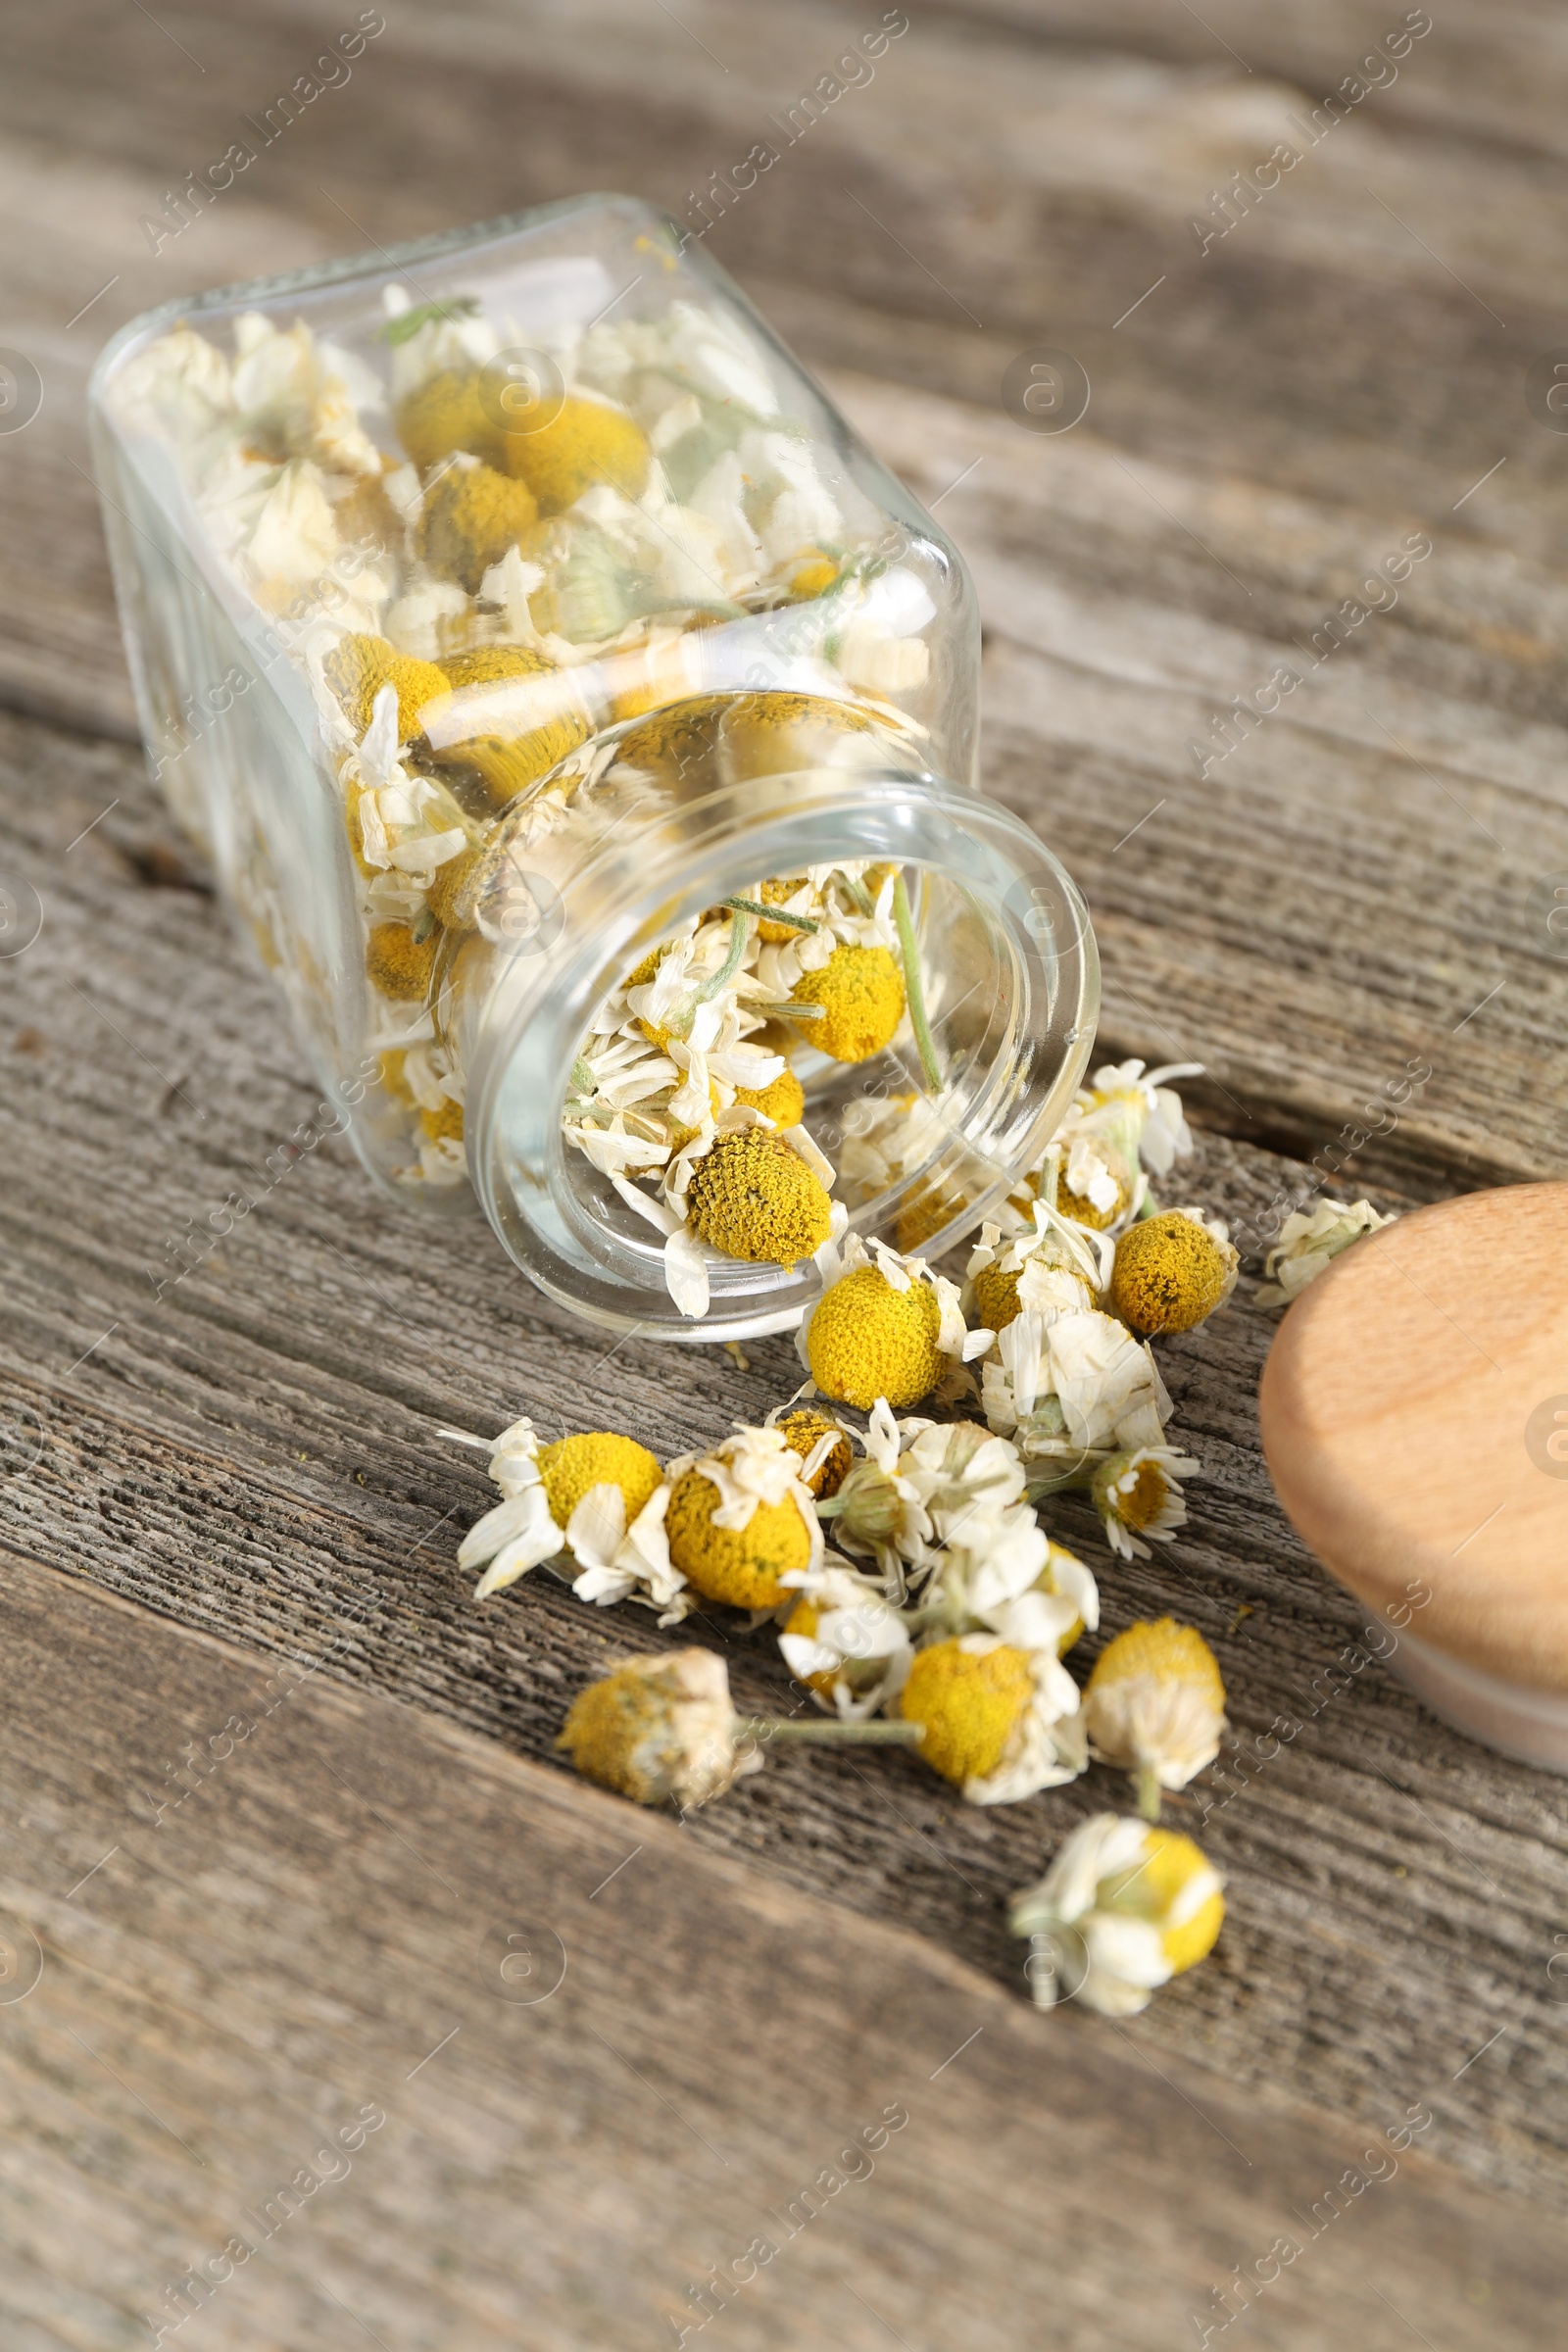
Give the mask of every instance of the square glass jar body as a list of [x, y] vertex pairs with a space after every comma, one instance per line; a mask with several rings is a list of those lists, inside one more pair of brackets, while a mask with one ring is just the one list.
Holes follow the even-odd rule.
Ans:
[[[574, 1059], [563, 1021], [704, 904], [821, 852], [863, 869], [904, 846], [922, 933], [952, 939], [992, 1009], [951, 1042], [970, 1080], [936, 1122], [944, 1137], [900, 1181], [972, 1222], [1048, 1102], [1063, 1108], [1093, 1030], [1093, 945], [1069, 886], [1021, 827], [976, 802], [978, 633], [972, 589], [957, 551], [864, 446], [693, 236], [636, 201], [580, 199], [396, 251], [196, 298], [134, 322], [106, 351], [92, 384], [92, 421], [116, 576], [149, 758], [175, 815], [208, 852], [244, 933], [277, 980], [367, 1168], [401, 1200], [452, 1211], [475, 1190], [506, 1245], [535, 1277], [604, 1322], [629, 1321], [657, 1269], [616, 1193], [586, 1205], [544, 1145]], [[696, 1337], [720, 1338], [792, 1320], [801, 1280], [767, 1268]], [[646, 723], [690, 704], [696, 733]]]

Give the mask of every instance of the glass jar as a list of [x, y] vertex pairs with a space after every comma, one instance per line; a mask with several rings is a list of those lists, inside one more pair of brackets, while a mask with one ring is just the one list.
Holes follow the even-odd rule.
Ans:
[[[242, 929], [278, 981], [367, 1170], [395, 1198], [447, 1215], [480, 1207], [514, 1258], [542, 1288], [607, 1328], [719, 1342], [792, 1326], [819, 1286], [811, 1254], [825, 1223], [935, 1256], [1018, 1187], [1069, 1105], [1092, 1045], [1099, 978], [1091, 928], [1071, 880], [1023, 823], [976, 794], [978, 632], [971, 583], [953, 544], [864, 447], [691, 235], [633, 200], [598, 197], [167, 307], [125, 327], [102, 357], [91, 387], [92, 425], [118, 591], [149, 757], [173, 812], [209, 854]], [[779, 1172], [801, 1214], [774, 1212]]]

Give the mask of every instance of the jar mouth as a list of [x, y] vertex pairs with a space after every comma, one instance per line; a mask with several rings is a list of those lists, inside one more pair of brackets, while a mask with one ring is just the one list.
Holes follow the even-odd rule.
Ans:
[[[792, 1268], [706, 1252], [710, 1304], [700, 1320], [681, 1313], [664, 1283], [663, 1235], [564, 1137], [562, 1116], [573, 1064], [598, 1008], [633, 968], [683, 924], [767, 876], [855, 861], [901, 866], [907, 874], [941, 1083], [933, 1093], [908, 1023], [874, 1059], [843, 1064], [809, 1049], [794, 1060], [808, 1097], [804, 1124], [841, 1172], [832, 1197], [845, 1202], [851, 1232], [879, 1237], [909, 1255], [936, 1257], [971, 1233], [1024, 1178], [1067, 1111], [1091, 1052], [1099, 999], [1099, 959], [1084, 901], [1058, 861], [1018, 818], [963, 789], [893, 768], [797, 768], [620, 820], [574, 858], [546, 838], [515, 854], [516, 885], [531, 907], [528, 931], [503, 956], [467, 1038], [466, 1133], [470, 1172], [482, 1206], [510, 1254], [541, 1290], [606, 1330], [690, 1344], [721, 1343], [792, 1329], [819, 1294], [822, 1277], [811, 1258]], [[886, 1130], [913, 1148], [891, 1160], [875, 1140]]]

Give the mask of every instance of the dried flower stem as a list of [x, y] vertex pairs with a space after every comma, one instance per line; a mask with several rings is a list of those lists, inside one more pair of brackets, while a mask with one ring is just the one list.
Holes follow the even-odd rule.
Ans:
[[726, 907], [749, 916], [778, 923], [806, 934], [815, 935], [821, 927], [814, 919], [786, 911], [781, 908], [734, 895], [719, 902]]
[[818, 1743], [845, 1741], [877, 1744], [915, 1744], [923, 1738], [923, 1726], [915, 1721], [859, 1719], [852, 1721], [822, 1717], [803, 1717], [786, 1719], [737, 1718], [733, 1735], [737, 1742], [748, 1740], [790, 1739]]
[[927, 1084], [934, 1093], [941, 1087], [941, 1072], [925, 1009], [918, 953], [906, 885], [901, 868], [894, 882], [893, 908], [903, 957], [907, 1007]]

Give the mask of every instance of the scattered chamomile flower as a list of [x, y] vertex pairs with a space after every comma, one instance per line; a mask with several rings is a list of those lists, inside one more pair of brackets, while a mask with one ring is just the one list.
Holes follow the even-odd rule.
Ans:
[[1165, 1065], [1146, 1072], [1141, 1058], [1115, 1065], [1106, 1064], [1095, 1072], [1091, 1087], [1080, 1094], [1077, 1112], [1082, 1126], [1098, 1128], [1124, 1155], [1157, 1177], [1167, 1175], [1177, 1158], [1190, 1155], [1194, 1146], [1180, 1099], [1169, 1083], [1175, 1079], [1202, 1075], [1203, 1065], [1189, 1062]]
[[779, 1634], [779, 1648], [793, 1675], [809, 1687], [822, 1705], [849, 1719], [871, 1716], [897, 1694], [907, 1675], [913, 1652], [908, 1627], [875, 1582], [856, 1572], [850, 1564], [829, 1553], [816, 1571], [800, 1574], [798, 1597]]
[[852, 1553], [875, 1556], [890, 1597], [902, 1601], [906, 1589], [906, 1564], [922, 1557], [932, 1527], [912, 1484], [899, 1475], [902, 1434], [885, 1397], [876, 1400], [862, 1439], [864, 1458], [854, 1462], [832, 1496], [818, 1501], [817, 1517], [832, 1526], [837, 1542]]
[[913, 1616], [928, 1637], [989, 1631], [1021, 1649], [1049, 1649], [1062, 1657], [1087, 1631], [1098, 1628], [1100, 1611], [1099, 1588], [1091, 1571], [1068, 1550], [1049, 1539], [1021, 1505], [985, 1529], [976, 1549], [948, 1548], [942, 1553]]
[[956, 1286], [916, 1258], [905, 1258], [876, 1239], [868, 1247], [852, 1234], [840, 1249], [828, 1242], [816, 1254], [824, 1284], [823, 1294], [802, 1323], [796, 1344], [803, 1362], [819, 1392], [833, 1400], [868, 1410], [882, 1398], [895, 1408], [912, 1404], [930, 1395], [950, 1372], [990, 1345], [990, 1334], [969, 1333], [963, 1322]]
[[1087, 1767], [1087, 1748], [1078, 1715], [1079, 1691], [1053, 1649], [1027, 1649], [990, 1633], [974, 1633], [928, 1642], [917, 1650], [896, 1703], [901, 1718], [920, 1726], [919, 1754], [942, 1776], [959, 1787], [965, 1800], [980, 1804], [1012, 1802], [1079, 1776]]
[[1114, 1311], [1140, 1339], [1192, 1330], [1223, 1303], [1235, 1286], [1240, 1257], [1219, 1220], [1205, 1221], [1199, 1209], [1184, 1206], [1156, 1214], [1129, 1227], [1118, 1237], [1107, 1298]]
[[662, 1527], [670, 1490], [656, 1456], [629, 1438], [607, 1432], [587, 1433], [541, 1446], [531, 1422], [524, 1416], [491, 1442], [455, 1430], [440, 1434], [491, 1452], [491, 1473], [505, 1498], [470, 1529], [459, 1548], [458, 1565], [485, 1569], [473, 1596], [481, 1600], [511, 1585], [535, 1566], [568, 1553], [578, 1569], [572, 1588], [579, 1597], [607, 1604], [632, 1595], [680, 1616], [684, 1579], [671, 1568]]
[[1364, 1200], [1351, 1204], [1320, 1200], [1310, 1215], [1297, 1210], [1285, 1219], [1278, 1242], [1269, 1250], [1264, 1263], [1269, 1285], [1256, 1293], [1258, 1305], [1274, 1306], [1288, 1303], [1348, 1246], [1394, 1221], [1391, 1216], [1382, 1216]]
[[1182, 1835], [1107, 1813], [1088, 1819], [1065, 1840], [1041, 1883], [1015, 1896], [1009, 1910], [1012, 1932], [1032, 1941], [1027, 1971], [1036, 2004], [1049, 2007], [1061, 1998], [1078, 1998], [1089, 2008], [1111, 2017], [1134, 2015], [1147, 2006], [1152, 1990], [1205, 1957], [1217, 1938], [1224, 1913], [1223, 1881], [1194, 1842]]
[[1166, 1618], [1136, 1623], [1114, 1638], [1097, 1660], [1084, 1693], [1083, 1708], [1091, 1754], [1098, 1760], [1127, 1770], [1134, 1778], [1141, 1813], [1151, 1822], [1159, 1818], [1161, 1789], [1181, 1789], [1216, 1756], [1225, 1724], [1225, 1689], [1214, 1655], [1197, 1630]]
[[824, 1552], [812, 1494], [802, 1479], [803, 1461], [778, 1428], [742, 1428], [709, 1452], [684, 1456], [669, 1465], [670, 1495], [665, 1520], [671, 1563], [705, 1597], [747, 1610], [774, 1608], [787, 1597], [786, 1576], [816, 1568]]
[[792, 1405], [774, 1408], [767, 1416], [763, 1427], [778, 1428], [787, 1443], [802, 1458], [801, 1479], [819, 1503], [837, 1495], [856, 1459], [849, 1432], [831, 1415], [812, 1405]]
[[887, 1721], [746, 1718], [735, 1713], [723, 1661], [711, 1651], [694, 1647], [658, 1656], [627, 1659], [584, 1690], [572, 1704], [558, 1741], [583, 1776], [643, 1805], [670, 1801], [682, 1807], [697, 1806], [726, 1792], [737, 1780], [761, 1768], [761, 1741], [777, 1740], [913, 1744], [913, 1728]]
[[992, 1430], [1013, 1441], [1023, 1458], [1049, 1464], [1059, 1480], [1073, 1479], [1095, 1458], [1119, 1448], [1161, 1445], [1172, 1404], [1149, 1346], [1136, 1342], [1117, 1318], [1096, 1311], [1026, 1310], [999, 1334], [994, 1354], [982, 1367], [982, 1407]]
[[1064, 1215], [1042, 1197], [1032, 1202], [1033, 1229], [1004, 1237], [999, 1224], [986, 1222], [967, 1261], [964, 1306], [975, 1324], [1000, 1333], [1023, 1310], [1081, 1309], [1095, 1306], [1108, 1279], [1113, 1248], [1109, 1240]]
[[1059, 1167], [1055, 1205], [1075, 1222], [1097, 1231], [1115, 1230], [1137, 1215], [1147, 1194], [1147, 1181], [1125, 1155], [1103, 1137], [1064, 1128], [1061, 1140], [1065, 1147]]
[[1127, 1558], [1152, 1556], [1146, 1538], [1170, 1542], [1189, 1514], [1179, 1480], [1200, 1475], [1200, 1466], [1196, 1460], [1162, 1445], [1116, 1452], [1094, 1465], [1090, 1478], [1090, 1494], [1112, 1549]]

